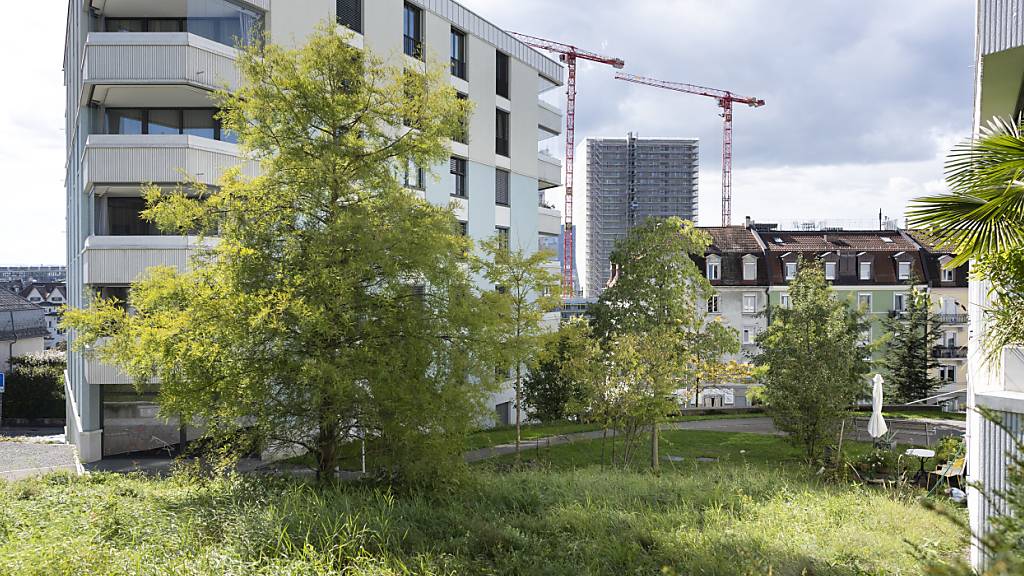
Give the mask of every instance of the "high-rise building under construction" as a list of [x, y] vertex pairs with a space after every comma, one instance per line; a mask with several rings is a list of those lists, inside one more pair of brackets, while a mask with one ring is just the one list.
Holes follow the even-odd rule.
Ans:
[[625, 237], [629, 229], [650, 217], [661, 218], [676, 216], [696, 222], [698, 193], [698, 140], [694, 138], [639, 138], [631, 134], [624, 138], [587, 138], [587, 296], [598, 296], [610, 278], [609, 258], [616, 242]]

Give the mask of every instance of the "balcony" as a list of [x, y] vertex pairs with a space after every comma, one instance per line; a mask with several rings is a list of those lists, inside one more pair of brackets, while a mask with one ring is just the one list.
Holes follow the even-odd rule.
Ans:
[[968, 321], [968, 314], [964, 313], [943, 313], [941, 314], [936, 314], [935, 319], [939, 322], [946, 325], [966, 324]]
[[201, 248], [213, 246], [214, 240], [206, 240], [205, 244], [200, 245], [196, 237], [172, 236], [91, 236], [86, 239], [83, 255], [84, 267], [83, 272], [84, 283], [88, 285], [128, 285], [137, 279], [146, 269], [156, 266], [169, 266], [181, 271], [187, 271], [191, 266], [191, 259]]
[[932, 348], [932, 354], [933, 358], [946, 359], [965, 359], [967, 356], [967, 346], [937, 346]]
[[238, 145], [190, 135], [88, 135], [84, 160], [85, 190], [97, 185], [137, 184], [146, 183], [178, 183], [187, 179], [186, 175], [203, 184], [216, 186], [226, 170], [240, 164], [243, 176], [254, 177], [258, 174], [258, 163], [240, 156]]
[[538, 100], [538, 127], [546, 134], [546, 138], [560, 135], [562, 131], [563, 118], [561, 110], [554, 106], [542, 100]]
[[87, 36], [82, 74], [84, 84], [80, 104], [87, 104], [97, 86], [139, 85], [165, 86], [172, 85], [187, 85], [206, 90], [214, 90], [224, 87], [233, 90], [240, 86], [241, 77], [236, 65], [237, 49], [197, 35], [185, 32], [92, 32]]
[[544, 189], [556, 187], [562, 185], [562, 165], [561, 161], [550, 154], [542, 151], [538, 157], [538, 185], [540, 189]]

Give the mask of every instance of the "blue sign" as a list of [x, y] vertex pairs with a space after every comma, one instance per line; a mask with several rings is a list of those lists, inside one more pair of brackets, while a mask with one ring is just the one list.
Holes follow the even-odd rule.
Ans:
[[5, 391], [5, 382], [4, 373], [0, 371], [0, 394], [3, 394]]

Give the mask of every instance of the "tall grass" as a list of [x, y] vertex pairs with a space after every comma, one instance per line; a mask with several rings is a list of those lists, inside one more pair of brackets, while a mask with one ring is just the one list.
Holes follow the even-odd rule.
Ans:
[[441, 492], [400, 494], [369, 486], [343, 486], [325, 491], [296, 481], [257, 477], [206, 479], [187, 473], [164, 480], [97, 474], [81, 478], [59, 475], [0, 486], [0, 574], [54, 575], [187, 574], [289, 575], [520, 574], [767, 574], [919, 574], [918, 557], [953, 558], [962, 552], [962, 535], [953, 522], [920, 506], [912, 499], [854, 487], [822, 485], [800, 472], [752, 465], [717, 465], [682, 469], [661, 476], [608, 470], [494, 472], [478, 469]]

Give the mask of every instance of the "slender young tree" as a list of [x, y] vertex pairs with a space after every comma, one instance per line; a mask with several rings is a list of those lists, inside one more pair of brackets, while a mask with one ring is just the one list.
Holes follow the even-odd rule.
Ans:
[[768, 410], [778, 428], [788, 433], [791, 440], [802, 448], [810, 460], [818, 456], [826, 440], [833, 437], [853, 402], [866, 389], [866, 378], [869, 368], [870, 346], [861, 342], [862, 334], [869, 327], [862, 316], [845, 302], [837, 299], [825, 279], [823, 269], [819, 262], [800, 260], [796, 279], [790, 283], [791, 307], [776, 309], [771, 324], [756, 338], [761, 351], [754, 363], [762, 367]]
[[459, 234], [450, 208], [433, 206], [402, 185], [399, 176], [413, 165], [430, 167], [448, 160], [447, 144], [469, 110], [452, 89], [441, 66], [410, 73], [352, 45], [326, 24], [298, 50], [271, 45], [242, 52], [237, 63], [245, 81], [235, 93], [219, 93], [223, 128], [237, 132], [243, 151], [260, 161], [262, 175], [249, 181], [231, 170], [216, 189], [166, 192], [150, 187], [144, 216], [165, 230], [219, 237], [213, 247], [202, 251], [188, 272], [155, 267], [131, 287], [131, 315], [109, 300], [97, 299], [88, 310], [68, 310], [64, 325], [77, 331], [77, 346], [96, 344], [101, 360], [119, 366], [139, 384], [159, 378], [161, 412], [204, 427], [212, 437], [227, 438], [246, 433], [275, 446], [302, 446], [316, 457], [320, 479], [333, 482], [342, 444], [367, 435], [380, 441], [374, 462], [386, 471], [416, 480], [440, 477], [437, 471], [461, 465], [462, 437], [474, 423], [493, 378], [493, 361], [483, 344], [491, 316], [470, 279], [469, 242]]
[[909, 294], [906, 309], [903, 313], [883, 320], [883, 324], [890, 337], [886, 344], [886, 351], [882, 364], [889, 375], [889, 383], [898, 400], [905, 402], [924, 399], [942, 383], [934, 372], [939, 367], [932, 350], [940, 341], [942, 324], [932, 312], [930, 298], [926, 291], [913, 288]]
[[553, 422], [571, 418], [578, 421], [591, 417], [593, 412], [592, 402], [595, 377], [600, 360], [598, 343], [592, 338], [589, 323], [584, 318], [573, 318], [561, 324], [558, 330], [546, 338], [535, 363], [524, 380], [523, 399], [529, 417], [545, 422]]
[[524, 367], [535, 363], [544, 341], [545, 328], [542, 323], [545, 313], [557, 308], [560, 302], [558, 295], [558, 276], [546, 268], [553, 254], [546, 251], [525, 252], [521, 249], [513, 249], [507, 245], [507, 240], [496, 235], [482, 244], [483, 257], [479, 261], [478, 265], [487, 281], [494, 285], [495, 289], [484, 296], [487, 306], [498, 315], [500, 328], [497, 339], [499, 344], [500, 368], [510, 367], [514, 370], [515, 417], [517, 458], [520, 453]]

